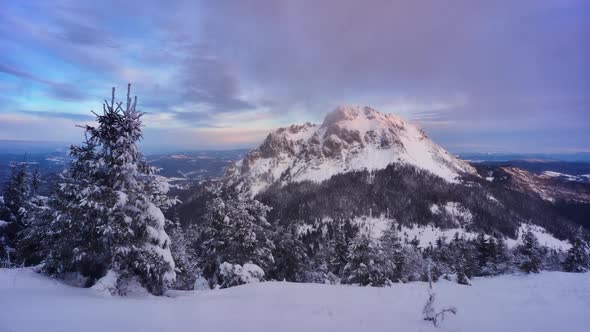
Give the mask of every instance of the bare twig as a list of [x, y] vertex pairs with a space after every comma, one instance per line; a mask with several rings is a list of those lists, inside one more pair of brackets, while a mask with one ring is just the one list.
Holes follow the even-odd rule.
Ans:
[[437, 313], [434, 307], [434, 303], [436, 298], [436, 294], [433, 290], [432, 280], [431, 275], [431, 262], [429, 258], [428, 263], [428, 269], [427, 274], [429, 283], [428, 298], [427, 302], [423, 309], [424, 320], [432, 322], [435, 327], [438, 327], [438, 322], [444, 320], [445, 314], [448, 313], [456, 314], [458, 310], [454, 307], [451, 307], [443, 309]]
[[112, 109], [114, 105], [115, 97], [115, 87], [113, 87], [112, 90], [111, 108]]
[[131, 103], [130, 94], [130, 89], [131, 85], [132, 84], [128, 83], [127, 95], [127, 99], [126, 112], [127, 114], [130, 110]]
[[122, 106], [122, 102], [117, 102], [117, 106], [115, 110], [115, 112], [119, 110], [123, 111]]

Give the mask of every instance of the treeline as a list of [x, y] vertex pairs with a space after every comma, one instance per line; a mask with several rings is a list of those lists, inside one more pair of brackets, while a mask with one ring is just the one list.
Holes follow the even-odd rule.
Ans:
[[384, 169], [371, 172], [361, 171], [339, 174], [321, 183], [309, 182], [290, 183], [284, 186], [277, 183], [258, 196], [261, 201], [273, 208], [270, 215], [271, 219], [287, 224], [299, 221], [311, 221], [326, 218], [339, 220], [371, 215], [375, 216], [384, 215], [396, 219], [401, 226], [422, 225], [433, 225], [444, 229], [457, 227], [455, 221], [430, 211], [433, 205], [443, 206], [448, 202], [456, 202], [473, 214], [473, 222], [465, 226], [466, 230], [490, 234], [497, 232], [514, 239], [522, 222], [532, 222], [543, 227], [560, 239], [570, 239], [578, 228], [576, 224], [559, 214], [551, 203], [543, 200], [535, 194], [528, 195], [515, 190], [502, 183], [491, 183], [479, 177], [465, 178], [462, 183], [451, 183], [425, 170], [399, 163], [390, 165]]
[[[254, 280], [283, 280], [297, 282], [336, 283], [378, 286], [385, 286], [395, 282], [428, 281], [428, 266], [434, 281], [442, 277], [464, 284], [469, 284], [472, 277], [496, 275], [520, 271], [528, 273], [536, 273], [542, 270], [558, 270], [580, 272], [590, 269], [590, 254], [584, 232], [581, 228], [573, 235], [572, 248], [567, 252], [541, 246], [533, 233], [528, 227], [522, 236], [523, 242], [511, 249], [506, 245], [505, 237], [498, 233], [492, 236], [480, 232], [476, 238], [468, 239], [458, 233], [450, 239], [440, 237], [431, 245], [425, 248], [420, 247], [417, 239], [405, 239], [399, 233], [398, 224], [393, 224], [377, 239], [348, 220], [334, 220], [312, 229], [301, 222], [290, 224], [270, 224], [268, 218], [272, 212], [263, 204], [245, 194], [227, 188], [211, 190], [216, 197], [208, 203], [203, 223], [179, 230], [188, 241], [184, 241], [182, 248], [175, 251], [184, 253], [177, 261], [192, 262], [186, 271], [190, 271], [187, 275], [194, 276], [176, 286], [185, 289], [191, 289], [197, 276], [211, 287], [226, 287]], [[240, 267], [252, 264], [260, 268], [256, 277], [242, 271], [229, 273], [221, 267], [225, 264]]]

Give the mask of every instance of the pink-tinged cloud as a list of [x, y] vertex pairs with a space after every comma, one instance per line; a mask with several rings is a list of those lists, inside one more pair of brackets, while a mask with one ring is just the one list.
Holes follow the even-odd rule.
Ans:
[[[172, 149], [179, 145], [201, 148], [257, 143], [264, 138], [263, 129], [307, 121], [320, 122], [324, 114], [340, 104], [370, 105], [387, 112], [395, 112], [422, 125], [441, 145], [457, 145], [463, 140], [486, 146], [525, 149], [543, 148], [557, 142], [562, 148], [587, 146], [590, 141], [590, 42], [590, 2], [583, 0], [560, 1], [514, 0], [481, 1], [465, 0], [437, 1], [346, 0], [146, 1], [81, 1], [57, 0], [50, 3], [21, 1], [0, 4], [0, 83], [18, 87], [0, 98], [0, 113], [24, 111], [33, 98], [37, 105], [68, 104], [67, 110], [47, 107], [46, 112], [86, 112], [87, 105], [96, 103], [97, 110], [111, 86], [122, 86], [132, 79], [149, 128], [160, 130], [160, 140], [146, 140], [146, 145], [164, 142]], [[46, 131], [11, 134], [41, 138]], [[233, 138], [220, 137], [220, 129]], [[128, 12], [134, 12], [134, 20], [128, 20]]]

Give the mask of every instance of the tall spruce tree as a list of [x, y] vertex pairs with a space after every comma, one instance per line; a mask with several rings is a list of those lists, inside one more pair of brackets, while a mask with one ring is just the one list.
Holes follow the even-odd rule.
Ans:
[[304, 276], [303, 275], [307, 257], [304, 244], [298, 238], [295, 225], [289, 226], [282, 226], [277, 229], [274, 239], [275, 247], [273, 251], [274, 263], [268, 277], [278, 280], [283, 280], [295, 282], [303, 281]]
[[480, 253], [480, 255], [485, 255], [486, 262], [484, 266], [480, 266], [481, 275], [496, 275], [504, 273], [508, 271], [510, 266], [511, 261], [510, 252], [502, 235], [500, 234], [496, 236], [490, 236], [487, 242], [487, 246], [483, 247], [477, 246]]
[[401, 279], [401, 276], [398, 272], [400, 271], [397, 268], [396, 262], [403, 251], [402, 242], [397, 230], [394, 225], [390, 225], [390, 227], [385, 230], [380, 239], [380, 247], [382, 252], [383, 258], [383, 268], [384, 272], [389, 280], [393, 281], [397, 281]]
[[155, 175], [155, 169], [149, 166], [137, 145], [142, 138], [141, 121], [143, 113], [136, 111], [137, 97], [131, 100], [129, 84], [126, 103], [115, 101], [115, 89], [113, 88], [110, 103], [105, 101], [102, 114], [95, 114], [97, 126], [85, 126], [86, 141], [81, 146], [72, 146], [70, 150], [72, 162], [68, 170], [63, 173], [57, 192], [51, 203], [54, 212], [46, 234], [51, 238], [45, 268], [48, 273], [58, 275], [68, 272], [78, 272], [88, 278], [88, 287], [105, 275], [116, 276], [114, 284], [109, 288], [113, 292], [124, 293], [126, 282], [137, 279], [151, 294], [160, 295], [175, 281], [175, 265], [170, 252], [170, 240], [164, 229], [166, 221], [162, 211], [176, 202], [167, 196], [168, 185]]
[[442, 236], [438, 237], [435, 243], [433, 250], [433, 256], [431, 260], [431, 277], [435, 282], [441, 275], [447, 275], [453, 272], [454, 264], [454, 253], [451, 247], [447, 242], [447, 237], [443, 234]]
[[37, 265], [42, 262], [45, 252], [42, 245], [45, 243], [44, 235], [41, 231], [43, 227], [44, 218], [48, 215], [49, 211], [47, 204], [47, 197], [39, 195], [39, 189], [41, 182], [41, 176], [38, 165], [31, 179], [30, 191], [25, 203], [26, 207], [26, 216], [21, 228], [15, 236], [16, 256], [19, 265]]
[[545, 254], [543, 249], [539, 243], [538, 240], [534, 234], [529, 228], [524, 233], [522, 239], [522, 243], [516, 249], [518, 257], [519, 265], [520, 269], [527, 273], [539, 273], [543, 262], [543, 258]]
[[195, 282], [201, 272], [198, 266], [198, 258], [192, 238], [196, 238], [197, 233], [194, 228], [191, 227], [183, 228], [175, 217], [172, 222], [167, 226], [166, 230], [170, 237], [171, 241], [171, 251], [176, 267], [176, 280], [173, 286], [174, 289], [191, 290], [194, 288]]
[[477, 236], [474, 242], [475, 247], [477, 251], [477, 255], [478, 265], [480, 269], [484, 269], [491, 260], [494, 255], [495, 247], [495, 242], [490, 238], [486, 238], [484, 233], [480, 232]]
[[378, 247], [376, 241], [374, 241], [370, 235], [359, 232], [355, 238], [353, 238], [349, 246], [348, 262], [344, 268], [342, 279], [343, 283], [349, 284], [353, 284], [377, 286], [385, 286], [388, 282], [387, 275], [384, 269], [384, 260], [381, 251]]
[[39, 193], [40, 188], [41, 184], [41, 175], [40, 171], [39, 166], [37, 166], [33, 174], [31, 181], [31, 192], [32, 196], [37, 196]]
[[20, 260], [17, 248], [19, 234], [25, 229], [28, 223], [28, 200], [30, 187], [28, 182], [29, 178], [28, 165], [25, 161], [12, 165], [11, 175], [9, 180], [5, 187], [0, 204], [0, 259], [4, 260], [10, 263], [18, 262]]
[[220, 273], [220, 268], [223, 263], [242, 265], [248, 263], [258, 265], [267, 275], [274, 261], [272, 253], [274, 247], [270, 225], [265, 218], [270, 208], [257, 200], [250, 198], [246, 193], [242, 193], [226, 187], [224, 193], [218, 187], [212, 191], [215, 197], [207, 203], [207, 212], [205, 216], [205, 226], [202, 234], [203, 238], [202, 246], [200, 255], [203, 268], [203, 273], [212, 286], [225, 284]]
[[464, 235], [460, 235], [456, 233], [451, 243], [454, 253], [454, 261], [455, 271], [457, 274], [457, 282], [460, 284], [471, 284], [469, 279], [478, 274], [479, 270], [478, 265], [477, 251], [475, 245], [466, 239], [465, 239]]
[[341, 277], [344, 269], [348, 261], [349, 251], [349, 246], [350, 244], [345, 231], [341, 225], [337, 225], [335, 229], [334, 236], [332, 240], [328, 243], [330, 251], [329, 260], [329, 265], [331, 272], [337, 276]]
[[399, 281], [404, 282], [424, 280], [426, 276], [426, 262], [419, 248], [413, 245], [402, 245], [402, 250], [395, 254], [395, 262], [394, 260], [396, 275]]
[[567, 256], [564, 263], [564, 269], [569, 272], [584, 272], [590, 270], [590, 247], [584, 238], [584, 232], [581, 226], [575, 234], [573, 240], [571, 241], [572, 247], [568, 251]]

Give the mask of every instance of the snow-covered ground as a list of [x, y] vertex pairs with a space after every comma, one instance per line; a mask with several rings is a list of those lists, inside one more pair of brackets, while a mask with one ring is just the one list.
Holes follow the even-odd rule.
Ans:
[[541, 177], [548, 178], [556, 178], [561, 179], [566, 181], [579, 182], [589, 182], [590, 180], [590, 174], [578, 175], [573, 175], [562, 173], [551, 171], [544, 171], [541, 175]]
[[[410, 241], [416, 238], [419, 242], [419, 247], [424, 248], [435, 244], [438, 238], [444, 237], [448, 242], [452, 240], [456, 233], [463, 236], [467, 239], [475, 239], [479, 233], [467, 231], [462, 227], [443, 229], [431, 225], [421, 226], [418, 225], [413, 227], [402, 226], [399, 234], [404, 241]], [[518, 238], [514, 239], [506, 238], [506, 243], [509, 248], [513, 248], [522, 243], [524, 234], [528, 229], [536, 236], [540, 244], [549, 248], [559, 250], [566, 251], [571, 248], [571, 244], [567, 241], [558, 239], [542, 227], [537, 225], [529, 225], [521, 224], [518, 231]], [[381, 237], [384, 231], [389, 228], [396, 221], [382, 215], [378, 217], [361, 216], [354, 219], [355, 224], [360, 227], [361, 232], [368, 232], [375, 238]], [[450, 202], [443, 206], [433, 205], [431, 209], [435, 213], [445, 213], [453, 219], [459, 226], [469, 223], [472, 219], [472, 215], [469, 210], [462, 208], [459, 204]], [[303, 225], [299, 230], [300, 234], [316, 229], [312, 226], [308, 225]], [[332, 222], [331, 218], [325, 218], [321, 224]]]
[[389, 288], [374, 288], [337, 285], [303, 284], [276, 282], [253, 284], [222, 290], [183, 292], [171, 292], [170, 297], [137, 296], [124, 298], [107, 296], [94, 290], [75, 288], [37, 274], [27, 269], [0, 269], [0, 332], [15, 331], [201, 331], [339, 331], [524, 331], [588, 331], [590, 327], [590, 273], [580, 274], [553, 272], [544, 272], [538, 275], [510, 275], [491, 278], [476, 278], [470, 287], [444, 281], [436, 283], [437, 301], [435, 305], [439, 308], [449, 305], [457, 306], [458, 314], [447, 318], [438, 329], [422, 319], [421, 312], [427, 296], [426, 283], [397, 284]]

